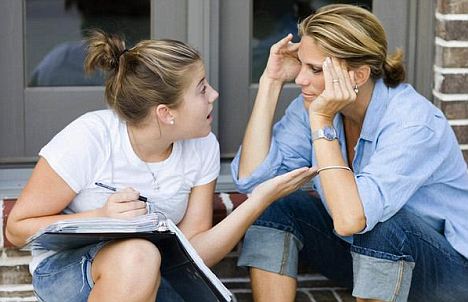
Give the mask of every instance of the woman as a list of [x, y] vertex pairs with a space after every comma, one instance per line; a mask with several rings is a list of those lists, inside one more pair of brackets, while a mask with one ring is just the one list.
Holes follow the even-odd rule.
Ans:
[[[293, 44], [289, 35], [271, 47], [269, 60], [260, 81], [258, 93], [241, 149], [232, 165], [233, 175], [240, 191], [249, 191], [262, 181], [299, 167], [318, 166], [318, 176], [313, 179], [321, 199], [297, 192], [271, 205], [247, 232], [239, 265], [251, 267], [252, 285], [256, 301], [294, 301], [298, 258], [314, 266], [323, 274], [352, 289], [357, 300], [405, 301], [463, 301], [468, 299], [468, 221], [468, 179], [467, 168], [454, 134], [442, 113], [407, 84], [403, 84], [404, 74], [401, 52], [389, 57], [384, 30], [373, 14], [359, 7], [347, 5], [329, 5], [303, 20], [299, 25], [300, 43]], [[271, 130], [273, 116], [282, 84], [293, 79], [301, 88], [302, 94], [291, 103], [284, 116]], [[257, 239], [267, 237], [271, 239], [266, 243]]]
[[[138, 199], [140, 193], [148, 198], [152, 209], [162, 212], [176, 223], [208, 266], [215, 264], [232, 249], [252, 222], [275, 199], [295, 190], [314, 173], [314, 169], [301, 169], [261, 185], [248, 199], [223, 221], [212, 228], [212, 207], [215, 182], [219, 172], [219, 145], [211, 130], [213, 104], [219, 94], [208, 84], [201, 58], [194, 49], [180, 42], [169, 40], [151, 40], [139, 42], [134, 48], [127, 49], [120, 38], [95, 31], [89, 38], [89, 47], [85, 65], [88, 72], [100, 67], [107, 71], [106, 98], [111, 109], [87, 113], [70, 124], [49, 142], [39, 153], [40, 157], [31, 177], [10, 214], [6, 231], [10, 241], [19, 246], [40, 229], [59, 220], [90, 217], [128, 218], [147, 214], [146, 204]], [[31, 269], [35, 291], [40, 301], [156, 301], [180, 301], [177, 295], [160, 275], [161, 256], [156, 245], [141, 239], [129, 239], [88, 246], [69, 251], [34, 254]], [[112, 194], [94, 184], [99, 182], [123, 189]]]

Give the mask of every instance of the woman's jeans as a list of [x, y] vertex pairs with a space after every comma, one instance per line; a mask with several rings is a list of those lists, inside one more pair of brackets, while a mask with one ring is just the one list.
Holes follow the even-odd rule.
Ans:
[[[91, 274], [91, 266], [94, 259], [98, 252], [106, 243], [102, 242], [95, 245], [86, 246], [82, 248], [62, 251], [51, 256], [40, 262], [33, 274], [33, 285], [35, 294], [39, 301], [56, 302], [86, 302], [94, 284]], [[182, 302], [183, 300], [171, 286], [167, 280], [162, 278], [158, 292], [156, 302]], [[135, 291], [140, 290], [135, 287]]]
[[272, 204], [247, 232], [244, 240], [243, 249], [238, 265], [254, 267], [279, 274], [296, 277], [299, 260], [317, 269], [320, 273], [346, 287], [353, 289], [353, 296], [363, 298], [387, 301], [468, 301], [468, 260], [454, 250], [442, 234], [435, 231], [418, 216], [404, 208], [387, 221], [378, 223], [374, 229], [364, 234], [357, 234], [345, 241], [334, 233], [332, 220], [319, 199], [313, 195], [298, 191]]

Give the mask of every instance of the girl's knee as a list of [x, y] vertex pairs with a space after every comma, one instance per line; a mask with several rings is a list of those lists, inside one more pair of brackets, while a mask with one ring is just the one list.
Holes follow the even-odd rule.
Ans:
[[108, 244], [98, 253], [93, 262], [92, 268], [93, 278], [99, 278], [105, 275], [112, 275], [125, 280], [141, 280], [142, 278], [151, 282], [156, 282], [159, 278], [159, 273], [161, 262], [161, 255], [157, 247], [152, 243], [143, 239], [134, 238], [112, 242]]
[[161, 262], [161, 255], [158, 248], [154, 244], [149, 241], [142, 239], [134, 238], [116, 242], [115, 249], [115, 255], [122, 264], [128, 266], [135, 266], [140, 267], [143, 265], [146, 267], [159, 267]]

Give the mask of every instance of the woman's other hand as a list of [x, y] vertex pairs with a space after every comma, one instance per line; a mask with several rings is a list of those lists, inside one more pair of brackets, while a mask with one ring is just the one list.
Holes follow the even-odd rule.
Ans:
[[348, 68], [344, 60], [340, 60], [336, 58], [331, 58], [327, 57], [323, 64], [323, 71], [325, 84], [325, 88], [321, 94], [313, 101], [309, 107], [309, 116], [319, 116], [332, 121], [335, 115], [348, 105], [355, 102], [357, 95], [354, 89], [355, 82], [354, 79], [354, 71], [348, 71]]
[[314, 167], [310, 168], [306, 167], [302, 167], [284, 174], [277, 176], [262, 183], [255, 188], [252, 192], [252, 196], [258, 197], [263, 199], [270, 203], [279, 199], [291, 193], [296, 191], [312, 178], [316, 175], [317, 170], [318, 169]]
[[147, 212], [146, 203], [142, 201], [138, 200], [139, 194], [140, 193], [132, 188], [126, 188], [122, 190], [112, 194], [108, 199], [106, 203], [100, 210], [100, 216], [123, 219], [127, 219], [146, 214]]
[[262, 77], [267, 77], [272, 80], [283, 82], [291, 81], [295, 79], [300, 69], [300, 63], [297, 56], [297, 52], [299, 47], [299, 43], [292, 43], [291, 41], [293, 37], [292, 33], [287, 35], [287, 36], [276, 43], [270, 48], [270, 52], [268, 62]]

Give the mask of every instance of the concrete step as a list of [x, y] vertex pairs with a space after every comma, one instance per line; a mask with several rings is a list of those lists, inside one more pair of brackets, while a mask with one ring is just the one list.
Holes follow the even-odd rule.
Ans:
[[0, 284], [3, 285], [30, 284], [32, 280], [29, 271], [29, 264], [31, 260], [30, 253], [23, 252], [13, 249], [4, 249], [1, 254], [0, 259]]
[[[355, 300], [351, 295], [350, 291], [344, 288], [338, 286], [333, 282], [319, 274], [303, 274], [298, 277], [298, 288], [296, 294], [296, 301], [319, 302], [350, 302]], [[240, 277], [236, 278], [220, 278], [223, 283], [234, 295], [237, 302], [253, 302], [253, 301], [249, 277]]]
[[31, 284], [19, 284], [13, 285], [0, 285], [0, 302], [16, 302], [37, 301], [33, 293], [33, 288]]

